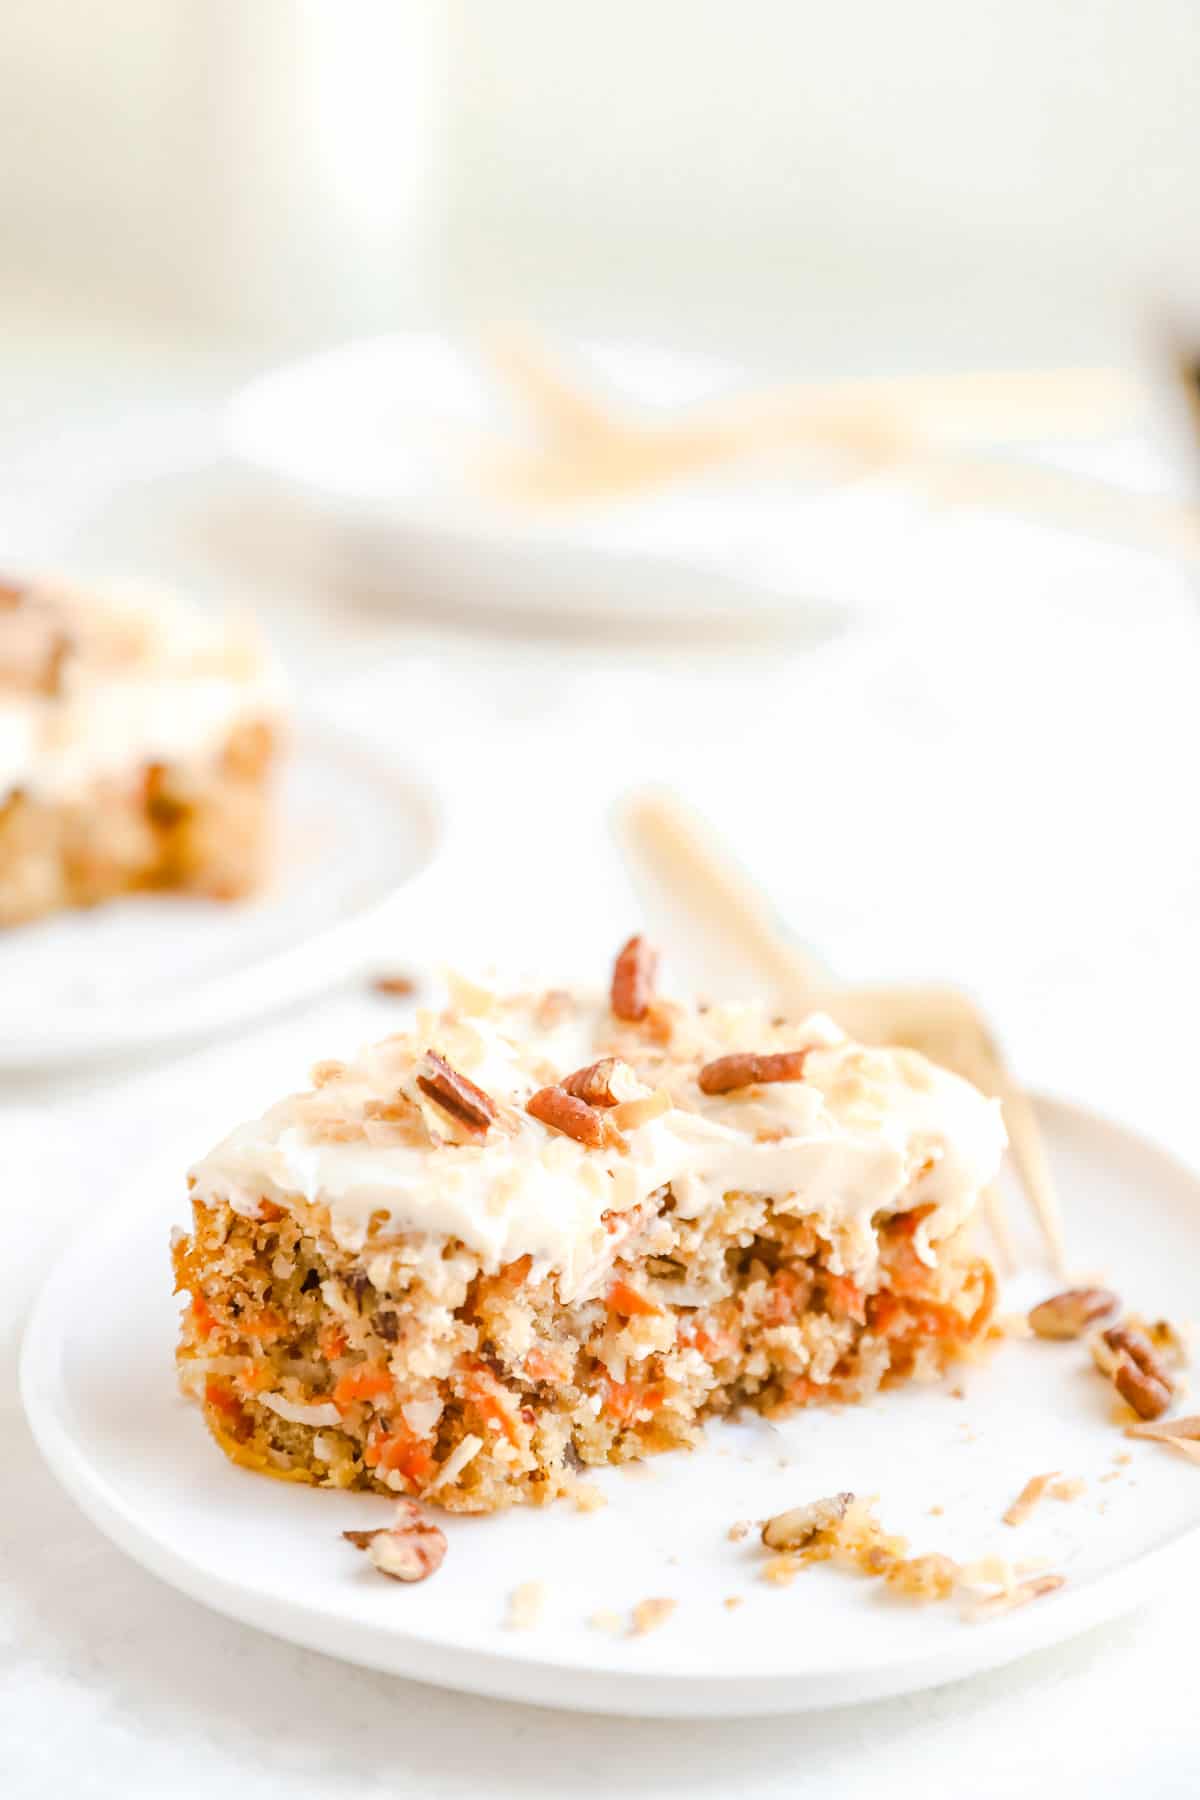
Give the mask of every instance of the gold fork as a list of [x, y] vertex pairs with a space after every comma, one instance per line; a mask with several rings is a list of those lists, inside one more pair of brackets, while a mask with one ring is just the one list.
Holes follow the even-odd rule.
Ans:
[[[767, 980], [781, 1007], [794, 1012], [823, 1010], [854, 1037], [866, 1043], [909, 1045], [958, 1073], [1001, 1102], [1014, 1163], [1043, 1234], [1052, 1263], [1060, 1273], [1065, 1271], [1065, 1244], [1058, 1199], [1032, 1102], [1006, 1063], [998, 1043], [978, 1005], [962, 990], [946, 985], [842, 984], [783, 932], [764, 893], [714, 842], [708, 829], [672, 795], [662, 790], [641, 790], [627, 797], [618, 809], [616, 828], [624, 853], [636, 871], [650, 872], [692, 921], [699, 924], [716, 944], [733, 947]], [[1003, 1261], [1013, 1264], [1013, 1252], [998, 1188], [985, 1197], [987, 1216]]]

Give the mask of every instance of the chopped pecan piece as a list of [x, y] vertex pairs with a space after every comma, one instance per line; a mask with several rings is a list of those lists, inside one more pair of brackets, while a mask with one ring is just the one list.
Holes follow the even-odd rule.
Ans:
[[636, 935], [628, 940], [616, 958], [611, 987], [611, 1010], [617, 1018], [634, 1022], [642, 1020], [647, 1015], [653, 997], [658, 958], [656, 953], [643, 936]]
[[626, 1148], [625, 1139], [606, 1114], [566, 1091], [562, 1086], [552, 1085], [538, 1090], [527, 1103], [526, 1112], [552, 1129], [559, 1131], [590, 1148]]
[[852, 1492], [844, 1492], [787, 1510], [767, 1520], [762, 1529], [762, 1542], [767, 1548], [783, 1551], [800, 1549], [811, 1543], [816, 1537], [842, 1521], [854, 1498]]
[[447, 1542], [444, 1533], [429, 1521], [414, 1502], [407, 1500], [400, 1502], [393, 1526], [368, 1531], [350, 1530], [343, 1532], [343, 1537], [357, 1548], [364, 1550], [375, 1568], [389, 1578], [408, 1583], [425, 1580], [439, 1568], [446, 1554]]
[[560, 1084], [565, 1092], [593, 1107], [612, 1107], [630, 1095], [619, 1091], [636, 1083], [636, 1078], [627, 1064], [617, 1057], [605, 1057], [564, 1077]]
[[1122, 1397], [1144, 1419], [1157, 1419], [1169, 1408], [1174, 1389], [1173, 1380], [1147, 1335], [1135, 1326], [1119, 1325], [1103, 1332], [1103, 1343], [1116, 1359], [1112, 1372], [1113, 1383]]
[[1096, 1287], [1086, 1287], [1064, 1291], [1051, 1297], [1032, 1308], [1027, 1320], [1035, 1334], [1045, 1339], [1064, 1340], [1077, 1338], [1089, 1327], [1110, 1316], [1119, 1306], [1118, 1296], [1110, 1291]]
[[425, 1053], [417, 1079], [417, 1085], [424, 1094], [470, 1132], [483, 1136], [497, 1117], [497, 1106], [486, 1093], [455, 1069], [437, 1052], [431, 1049]]
[[737, 1053], [724, 1056], [707, 1063], [699, 1071], [698, 1079], [701, 1090], [708, 1095], [718, 1095], [756, 1084], [801, 1081], [808, 1052], [804, 1049], [767, 1054]]
[[1170, 1387], [1146, 1372], [1129, 1357], [1125, 1357], [1118, 1363], [1113, 1378], [1115, 1387], [1121, 1396], [1142, 1419], [1151, 1420], [1161, 1417], [1170, 1407], [1172, 1391]]

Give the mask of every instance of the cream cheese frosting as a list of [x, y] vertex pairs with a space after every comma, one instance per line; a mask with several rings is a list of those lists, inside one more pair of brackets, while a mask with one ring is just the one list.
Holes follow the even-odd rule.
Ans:
[[93, 593], [47, 582], [0, 591], [0, 800], [17, 790], [53, 800], [81, 793], [94, 783], [148, 763], [188, 760], [217, 751], [240, 720], [274, 719], [283, 709], [283, 684], [279, 670], [250, 623], [202, 613], [172, 597], [130, 588]]
[[[285, 1208], [318, 1207], [338, 1247], [355, 1254], [380, 1231], [462, 1241], [489, 1271], [529, 1254], [538, 1273], [553, 1272], [563, 1300], [590, 1293], [611, 1261], [624, 1217], [668, 1183], [678, 1215], [701, 1217], [733, 1192], [770, 1196], [775, 1209], [814, 1219], [851, 1274], [868, 1269], [877, 1254], [873, 1220], [917, 1207], [928, 1208], [914, 1239], [918, 1253], [932, 1264], [938, 1241], [962, 1225], [997, 1169], [1006, 1142], [998, 1104], [912, 1050], [861, 1047], [820, 1014], [789, 1024], [758, 1006], [708, 1008], [657, 1002], [650, 1022], [623, 1024], [596, 995], [562, 992], [506, 997], [462, 983], [449, 1009], [418, 1015], [415, 1028], [367, 1049], [352, 1064], [319, 1066], [313, 1091], [291, 1096], [235, 1131], [192, 1170], [194, 1197], [255, 1217], [264, 1199]], [[631, 1095], [657, 1096], [643, 1122], [622, 1126], [623, 1144], [592, 1148], [546, 1126], [524, 1110], [535, 1091], [606, 1055], [629, 1065]], [[416, 1083], [424, 1055], [433, 1048], [496, 1103], [500, 1117], [476, 1142]], [[708, 1096], [698, 1086], [699, 1069], [718, 1056], [806, 1049], [802, 1079]]]

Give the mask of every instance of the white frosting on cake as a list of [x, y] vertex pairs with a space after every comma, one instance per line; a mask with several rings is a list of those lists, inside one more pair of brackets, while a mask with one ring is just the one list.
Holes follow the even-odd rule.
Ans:
[[[858, 1047], [821, 1015], [794, 1025], [772, 1020], [761, 1007], [694, 1009], [659, 1004], [651, 1024], [623, 1025], [594, 997], [551, 995], [500, 1000], [467, 987], [457, 1009], [418, 1016], [416, 1028], [365, 1051], [354, 1064], [322, 1072], [323, 1086], [283, 1101], [233, 1133], [192, 1171], [195, 1197], [255, 1217], [263, 1199], [297, 1212], [317, 1207], [339, 1247], [357, 1253], [371, 1230], [463, 1241], [490, 1271], [528, 1253], [538, 1270], [555, 1272], [563, 1299], [590, 1291], [613, 1256], [624, 1215], [669, 1183], [678, 1214], [693, 1218], [719, 1206], [731, 1191], [769, 1196], [777, 1209], [815, 1219], [849, 1272], [869, 1268], [877, 1253], [873, 1219], [918, 1207], [930, 1208], [914, 1238], [919, 1254], [932, 1263], [937, 1241], [962, 1225], [997, 1168], [1006, 1142], [998, 1104], [911, 1050]], [[590, 1148], [530, 1117], [524, 1106], [534, 1091], [605, 1055], [618, 1055], [635, 1070], [643, 1095], [665, 1090], [660, 1115], [624, 1129], [625, 1147]], [[502, 1116], [474, 1142], [416, 1086], [422, 1054], [432, 1046], [498, 1104]], [[697, 1085], [702, 1064], [739, 1050], [764, 1053], [809, 1047], [802, 1078], [709, 1097]], [[388, 1103], [394, 1123], [369, 1116]]]
[[[282, 711], [283, 685], [280, 671], [249, 622], [200, 613], [173, 598], [131, 589], [94, 594], [46, 584], [21, 591], [16, 603], [0, 604], [0, 800], [17, 789], [45, 799], [77, 795], [98, 781], [122, 776], [149, 763], [191, 760], [218, 751], [240, 720], [270, 720]], [[41, 679], [47, 651], [61, 644], [64, 650], [53, 680]]]

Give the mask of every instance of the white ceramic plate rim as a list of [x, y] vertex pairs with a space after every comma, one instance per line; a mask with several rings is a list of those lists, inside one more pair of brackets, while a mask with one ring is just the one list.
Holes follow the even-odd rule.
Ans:
[[307, 748], [352, 768], [369, 764], [372, 780], [390, 784], [403, 799], [421, 837], [421, 858], [410, 877], [293, 944], [225, 973], [213, 975], [200, 987], [189, 990], [186, 1007], [169, 998], [157, 1007], [143, 1005], [117, 1015], [109, 1008], [102, 1022], [61, 1020], [22, 1031], [19, 1039], [0, 1036], [0, 1070], [25, 1072], [113, 1057], [171, 1043], [197, 1039], [226, 1028], [239, 1026], [320, 994], [369, 964], [392, 935], [389, 929], [398, 906], [418, 906], [434, 878], [445, 833], [445, 804], [427, 777], [378, 751], [370, 742], [329, 721], [308, 719], [300, 729]]
[[[1078, 1588], [1066, 1587], [1049, 1606], [1028, 1608], [964, 1634], [954, 1646], [909, 1657], [803, 1673], [748, 1665], [710, 1677], [659, 1665], [652, 1670], [631, 1665], [600, 1639], [586, 1664], [531, 1655], [518, 1640], [498, 1651], [465, 1644], [453, 1631], [380, 1629], [340, 1616], [335, 1608], [291, 1599], [221, 1579], [170, 1544], [148, 1536], [123, 1497], [80, 1445], [69, 1428], [63, 1403], [60, 1301], [70, 1293], [79, 1265], [88, 1265], [94, 1240], [120, 1228], [130, 1212], [144, 1206], [145, 1180], [136, 1183], [136, 1199], [108, 1213], [66, 1251], [42, 1289], [25, 1332], [20, 1365], [20, 1395], [31, 1430], [46, 1461], [94, 1524], [140, 1565], [207, 1607], [278, 1637], [347, 1661], [468, 1692], [589, 1711], [661, 1717], [758, 1715], [812, 1710], [928, 1688], [1006, 1664], [1131, 1610], [1163, 1588], [1173, 1573], [1195, 1568], [1200, 1546], [1200, 1524], [1180, 1531], [1168, 1541]], [[1167, 1162], [1187, 1179], [1196, 1180], [1194, 1168], [1137, 1131], [1073, 1100], [1041, 1098], [1084, 1125], [1123, 1133], [1139, 1149]]]
[[[292, 453], [278, 428], [279, 398], [314, 380], [398, 350], [418, 356], [422, 350], [454, 348], [454, 338], [441, 332], [392, 332], [348, 341], [280, 365], [255, 376], [229, 400], [226, 413], [226, 440], [231, 454], [246, 465], [350, 516], [429, 533], [452, 532], [456, 540], [474, 539], [486, 544], [568, 542], [583, 522], [589, 525], [642, 500], [581, 502], [552, 517], [513, 518], [502, 505], [480, 501], [467, 505], [463, 494], [407, 494], [402, 485], [373, 493], [348, 485], [335, 486], [313, 474], [309, 457]], [[740, 375], [736, 365], [720, 358], [682, 352], [664, 345], [636, 340], [586, 339], [579, 346], [583, 352], [619, 358], [626, 355], [692, 376], [697, 393], [718, 393], [736, 385]], [[588, 552], [596, 557], [622, 560], [627, 553], [595, 543]]]

